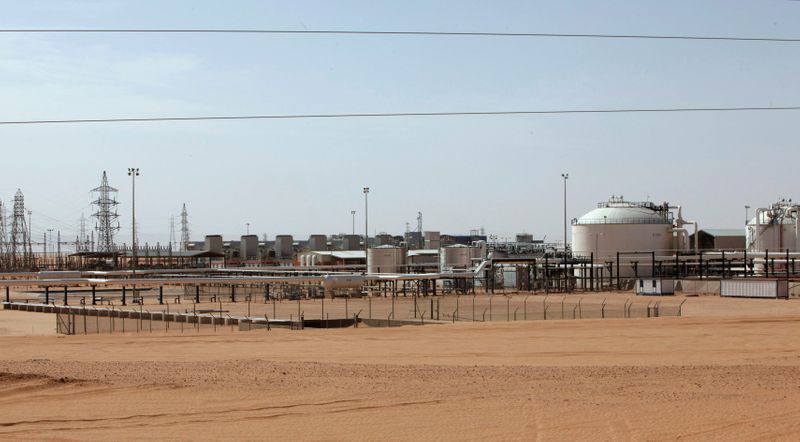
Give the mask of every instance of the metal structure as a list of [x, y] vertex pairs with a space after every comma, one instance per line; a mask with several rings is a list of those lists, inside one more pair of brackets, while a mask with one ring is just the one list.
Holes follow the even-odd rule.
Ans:
[[364, 244], [365, 258], [368, 253], [369, 245], [368, 220], [368, 201], [369, 187], [364, 187], [363, 189], [365, 208], [365, 229]]
[[0, 200], [0, 268], [4, 268], [8, 265], [7, 260], [9, 249], [7, 230], [7, 225], [5, 205]]
[[96, 208], [92, 215], [96, 220], [97, 241], [96, 246], [96, 251], [103, 253], [111, 253], [115, 251], [114, 235], [119, 231], [120, 227], [118, 219], [119, 217], [117, 210], [118, 203], [116, 196], [118, 190], [109, 185], [106, 172], [104, 171], [102, 177], [101, 185], [91, 190], [95, 195], [95, 199], [91, 202]]
[[180, 250], [184, 251], [188, 250], [188, 245], [190, 241], [190, 234], [188, 218], [188, 213], [186, 208], [186, 204], [184, 202], [180, 216], [181, 218], [181, 243]]
[[11, 237], [9, 247], [9, 253], [11, 268], [18, 269], [31, 267], [32, 263], [32, 254], [30, 249], [31, 245], [30, 232], [26, 223], [25, 215], [24, 196], [19, 188], [15, 195], [14, 200]]
[[569, 177], [569, 173], [562, 173], [561, 175], [563, 179], [563, 184], [564, 188], [563, 195], [564, 203], [563, 207], [564, 211], [563, 223], [564, 233], [564, 250], [566, 251], [568, 247], [567, 236], [567, 181]]
[[800, 204], [793, 203], [791, 199], [782, 199], [768, 207], [756, 209], [755, 217], [749, 221], [746, 227], [746, 242], [747, 250], [752, 252], [779, 251], [787, 250], [793, 252], [800, 251], [800, 213]]
[[131, 262], [134, 273], [135, 273], [138, 259], [137, 256], [137, 245], [138, 241], [136, 228], [135, 207], [135, 180], [137, 176], [139, 176], [139, 168], [128, 168], [128, 174], [132, 179], [132, 239], [131, 243], [132, 253], [132, 258]]
[[174, 215], [170, 217], [170, 227], [169, 246], [170, 250], [174, 250], [175, 248], [176, 239], [175, 228], [175, 219]]

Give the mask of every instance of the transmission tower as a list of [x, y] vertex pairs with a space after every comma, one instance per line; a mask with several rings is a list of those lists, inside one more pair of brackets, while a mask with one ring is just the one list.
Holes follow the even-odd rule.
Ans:
[[185, 252], [188, 248], [188, 244], [190, 240], [190, 233], [188, 219], [188, 214], [186, 209], [186, 205], [184, 202], [183, 206], [182, 211], [180, 215], [181, 219], [181, 250]]
[[84, 214], [82, 212], [79, 224], [79, 234], [76, 240], [76, 252], [88, 251], [88, 237], [86, 233], [86, 219]]
[[26, 223], [24, 201], [24, 196], [19, 188], [14, 198], [11, 239], [10, 244], [10, 259], [12, 267], [17, 268], [23, 268], [29, 266], [31, 256], [29, 248], [30, 244], [29, 232]]
[[5, 206], [0, 200], [0, 267], [5, 268], [7, 263], [8, 245], [7, 226]]
[[92, 203], [96, 208], [95, 212], [91, 215], [96, 219], [97, 241], [96, 251], [100, 252], [114, 252], [115, 248], [114, 243], [114, 235], [120, 228], [118, 218], [117, 207], [119, 203], [116, 199], [117, 189], [109, 186], [106, 173], [104, 170], [102, 177], [101, 185], [91, 190], [95, 194], [95, 198]]
[[176, 241], [175, 226], [175, 219], [174, 215], [170, 217], [170, 227], [169, 246], [170, 250], [174, 250], [174, 246]]

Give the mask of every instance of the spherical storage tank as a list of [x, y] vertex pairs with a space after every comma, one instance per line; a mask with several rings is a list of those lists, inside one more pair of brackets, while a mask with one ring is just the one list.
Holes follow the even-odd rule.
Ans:
[[407, 253], [405, 248], [392, 246], [380, 246], [368, 249], [367, 258], [367, 268], [369, 274], [384, 273], [405, 273], [406, 257]]
[[[589, 257], [593, 252], [596, 263], [615, 262], [618, 252], [655, 252], [658, 256], [671, 255], [676, 248], [682, 250], [688, 247], [688, 233], [683, 229], [675, 226], [670, 206], [666, 203], [659, 205], [648, 202], [629, 202], [620, 197], [612, 196], [607, 202], [599, 203], [598, 207], [572, 222], [572, 254]], [[641, 267], [648, 267], [639, 274], [650, 274], [650, 259], [644, 256], [636, 257], [624, 254], [620, 261], [628, 262], [632, 260], [638, 261]], [[621, 269], [614, 270], [622, 276], [634, 276], [630, 265], [621, 265]], [[677, 224], [691, 223], [682, 220]]]

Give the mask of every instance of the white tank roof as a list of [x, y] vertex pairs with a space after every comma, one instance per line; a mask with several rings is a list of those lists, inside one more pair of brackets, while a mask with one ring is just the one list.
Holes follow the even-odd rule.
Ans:
[[657, 224], [671, 224], [671, 220], [665, 217], [664, 211], [656, 210], [660, 207], [652, 203], [646, 202], [631, 202], [625, 201], [620, 197], [611, 197], [608, 202], [600, 203], [597, 208], [589, 212], [578, 219], [575, 224]]

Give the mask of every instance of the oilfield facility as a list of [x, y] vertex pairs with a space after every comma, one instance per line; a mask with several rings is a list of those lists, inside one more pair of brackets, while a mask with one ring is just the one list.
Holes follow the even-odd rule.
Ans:
[[[422, 229], [422, 213], [418, 213], [416, 230], [408, 227], [403, 234], [359, 235], [354, 227], [352, 233], [314, 234], [300, 240], [286, 233], [269, 238], [248, 233], [233, 241], [213, 232], [200, 241], [190, 239], [188, 206], [182, 205], [179, 242], [173, 230], [169, 244], [118, 244], [114, 237], [120, 229], [116, 193], [104, 172], [99, 186], [93, 190], [94, 225], [90, 232], [83, 229], [74, 241], [57, 241], [57, 248], [33, 241], [22, 191], [15, 193], [11, 220], [0, 210], [0, 265], [5, 309], [57, 313], [59, 330], [83, 333], [120, 330], [143, 329], [143, 320], [157, 322], [156, 329], [191, 326], [290, 327], [386, 326], [463, 321], [650, 317], [681, 314], [681, 301], [654, 297], [677, 293], [784, 299], [800, 294], [797, 261], [800, 256], [800, 205], [786, 199], [756, 209], [742, 230], [700, 228], [703, 223], [684, 218], [684, 209], [678, 204], [629, 201], [614, 195], [571, 222], [572, 242], [547, 243], [526, 232], [501, 241], [479, 229], [460, 235]], [[640, 294], [642, 301], [615, 302], [599, 295], [612, 292]]]

